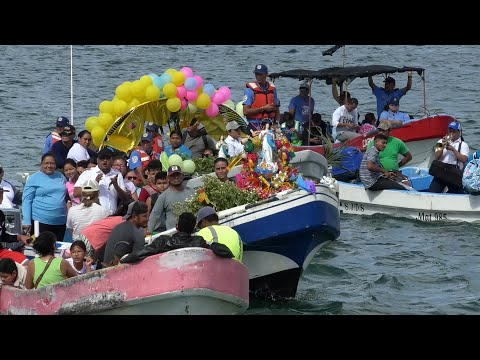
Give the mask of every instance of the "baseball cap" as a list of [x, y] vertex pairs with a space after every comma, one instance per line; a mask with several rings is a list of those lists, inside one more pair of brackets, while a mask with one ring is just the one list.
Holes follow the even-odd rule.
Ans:
[[377, 129], [386, 130], [390, 130], [392, 127], [389, 121], [380, 121], [379, 125], [378, 125]]
[[178, 173], [183, 174], [183, 172], [181, 168], [180, 167], [176, 165], [173, 165], [169, 167], [167, 171], [167, 176], [169, 176], [175, 173]]
[[147, 206], [145, 203], [138, 201], [132, 201], [128, 206], [126, 215], [122, 217], [125, 220], [129, 220], [133, 215], [137, 215], [142, 214], [147, 212]]
[[448, 129], [451, 129], [459, 131], [461, 130], [461, 126], [460, 123], [456, 122], [452, 122], [448, 125]]
[[308, 91], [309, 87], [308, 84], [306, 81], [304, 82], [301, 84], [300, 83], [299, 89], [307, 89]]
[[144, 133], [142, 136], [141, 141], [147, 141], [151, 142], [153, 139], [153, 137], [151, 133]]
[[56, 122], [56, 126], [59, 127], [64, 127], [69, 125], [70, 123], [69, 119], [68, 118], [64, 116], [61, 116], [57, 118]]
[[394, 97], [390, 99], [389, 104], [390, 105], [399, 106], [399, 99], [396, 97]]
[[241, 127], [240, 126], [236, 121], [230, 121], [226, 124], [226, 128], [227, 132], [231, 130], [235, 130]]
[[159, 128], [160, 127], [152, 122], [149, 122], [146, 126], [146, 130], [156, 132], [158, 132]]
[[213, 208], [209, 206], [205, 206], [205, 207], [200, 208], [197, 214], [196, 221], [198, 226], [199, 223], [205, 218], [216, 213], [214, 209]]
[[262, 64], [259, 64], [255, 66], [254, 73], [257, 74], [268, 74], [268, 69], [266, 65]]
[[75, 135], [75, 129], [73, 125], [67, 125], [66, 127], [65, 125], [60, 135], [61, 136], [65, 135], [68, 136]]
[[382, 82], [387, 83], [394, 83], [396, 82], [394, 78], [389, 76]]
[[98, 182], [92, 179], [88, 180], [87, 180], [82, 187], [82, 192], [92, 192], [99, 191], [99, 186]]
[[105, 148], [101, 150], [97, 153], [97, 159], [103, 159], [112, 158], [112, 152], [109, 150]]

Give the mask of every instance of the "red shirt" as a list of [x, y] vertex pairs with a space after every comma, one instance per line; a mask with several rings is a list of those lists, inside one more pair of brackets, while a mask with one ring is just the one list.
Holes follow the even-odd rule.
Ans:
[[27, 260], [27, 257], [21, 253], [17, 251], [12, 251], [9, 249], [1, 249], [0, 252], [0, 259], [5, 258], [9, 258], [15, 261], [16, 263], [23, 264], [24, 261]]
[[105, 245], [112, 230], [115, 226], [125, 221], [121, 216], [111, 216], [95, 222], [86, 227], [80, 233], [84, 235], [88, 240], [92, 246], [95, 250], [99, 250]]

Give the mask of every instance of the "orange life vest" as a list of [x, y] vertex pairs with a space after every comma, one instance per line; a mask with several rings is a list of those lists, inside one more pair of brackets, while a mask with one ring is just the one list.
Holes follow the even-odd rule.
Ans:
[[155, 137], [154, 136], [153, 141], [152, 149], [155, 153], [160, 154], [161, 154], [163, 150], [163, 146], [162, 137], [163, 136], [159, 135]]
[[[254, 100], [251, 107], [255, 109], [270, 104], [275, 105], [275, 99], [274, 95], [275, 87], [274, 85], [267, 82], [268, 86], [265, 90], [260, 87], [256, 82], [246, 83], [246, 87], [252, 89], [254, 94]], [[269, 112], [271, 113], [261, 112], [249, 118], [252, 119], [256, 119], [260, 120], [265, 119], [276, 119], [276, 111]]]
[[160, 155], [154, 151], [153, 150], [151, 155], [149, 155], [143, 150], [139, 149], [137, 151], [139, 152], [141, 163], [142, 161], [142, 168], [145, 169], [148, 164], [149, 164], [151, 160], [155, 159], [159, 159]]
[[52, 138], [52, 145], [56, 142], [61, 140], [61, 136], [55, 131], [53, 131], [51, 132]]

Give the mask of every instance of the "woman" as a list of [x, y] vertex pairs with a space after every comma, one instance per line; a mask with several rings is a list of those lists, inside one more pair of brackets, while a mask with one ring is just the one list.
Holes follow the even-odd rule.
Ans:
[[16, 262], [9, 258], [0, 259], [0, 285], [9, 285], [21, 289], [25, 289], [25, 282], [27, 270], [24, 266]]
[[66, 260], [54, 256], [55, 251], [56, 237], [54, 233], [49, 231], [44, 231], [35, 240], [33, 247], [39, 256], [29, 261], [27, 265], [27, 271], [25, 283], [25, 289], [35, 289], [59, 282], [67, 278], [77, 276], [77, 273]]
[[40, 170], [29, 177], [26, 182], [23, 192], [22, 199], [22, 204], [23, 226], [25, 233], [30, 233], [30, 229], [34, 226], [34, 222], [38, 220], [39, 226], [39, 232], [50, 231], [54, 233], [58, 239], [63, 240], [66, 227], [66, 180], [63, 174], [56, 171], [56, 162], [53, 153], [47, 153], [42, 156]]
[[80, 240], [80, 231], [92, 223], [102, 219], [110, 215], [109, 210], [99, 204], [99, 184], [94, 180], [87, 180], [87, 181], [82, 188], [82, 200], [81, 204], [70, 209], [67, 216], [67, 227], [71, 230], [73, 241]]
[[63, 169], [65, 177], [68, 179], [66, 186], [67, 191], [69, 199], [67, 202], [67, 211], [73, 206], [80, 205], [81, 199], [74, 196], [73, 192], [74, 190], [74, 186], [77, 180], [78, 180], [79, 174], [77, 170], [77, 165], [75, 160], [67, 158], [65, 161]]
[[76, 162], [84, 160], [89, 160], [91, 156], [90, 155], [88, 147], [92, 143], [92, 138], [91, 133], [87, 130], [82, 130], [78, 135], [78, 142], [73, 144], [73, 145], [68, 152], [67, 157], [68, 159], [72, 159], [76, 161]]

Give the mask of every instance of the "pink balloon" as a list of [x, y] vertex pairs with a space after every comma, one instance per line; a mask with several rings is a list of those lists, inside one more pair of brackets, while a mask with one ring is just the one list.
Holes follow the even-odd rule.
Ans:
[[197, 91], [193, 90], [195, 91], [187, 91], [186, 93], [186, 97], [185, 95], [186, 99], [190, 102], [194, 102], [197, 99], [198, 95]]
[[210, 117], [212, 117], [216, 116], [219, 112], [219, 110], [218, 105], [213, 102], [212, 101], [210, 105], [205, 111], [206, 115]]
[[185, 78], [188, 78], [193, 76], [193, 72], [191, 68], [187, 67], [183, 67], [180, 71], [181, 72], [185, 75]]
[[225, 93], [226, 97], [226, 100], [225, 101], [229, 99], [230, 99], [231, 95], [231, 91], [227, 86], [223, 86], [219, 88], [218, 91]]
[[218, 91], [214, 94], [215, 97], [216, 98], [211, 100], [216, 104], [219, 105], [226, 101], [227, 100], [226, 95], [224, 92]]
[[176, 93], [178, 98], [182, 99], [181, 100], [186, 97], [187, 91], [183, 85], [181, 86], [177, 86]]
[[193, 76], [193, 78], [197, 80], [197, 89], [203, 85], [203, 80], [201, 76], [197, 75]]
[[186, 108], [188, 104], [186, 100], [183, 98], [180, 99], [181, 103], [181, 110], [182, 110]]

